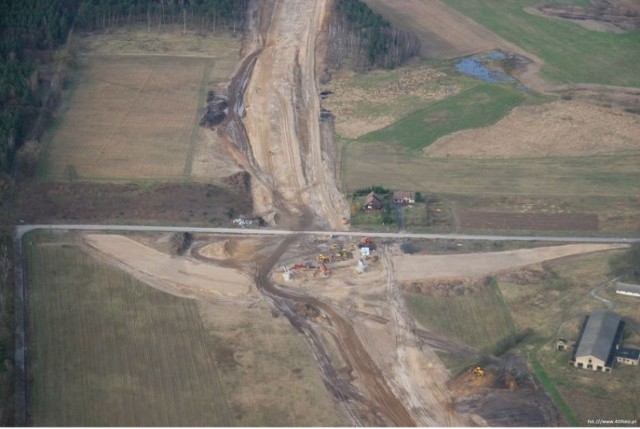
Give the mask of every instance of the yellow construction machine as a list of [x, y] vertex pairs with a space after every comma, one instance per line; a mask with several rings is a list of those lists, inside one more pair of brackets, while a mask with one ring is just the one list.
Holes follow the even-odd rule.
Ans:
[[484, 369], [480, 366], [477, 366], [473, 368], [472, 372], [476, 375], [481, 377], [485, 375], [485, 373]]
[[323, 254], [320, 254], [316, 256], [316, 260], [319, 262], [323, 263], [329, 260], [329, 258]]

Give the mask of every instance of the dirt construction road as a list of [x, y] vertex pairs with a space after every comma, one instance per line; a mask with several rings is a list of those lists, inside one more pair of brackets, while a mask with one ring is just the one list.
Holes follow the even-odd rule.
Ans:
[[[320, 106], [315, 72], [316, 66], [315, 48], [317, 36], [328, 13], [328, 1], [311, 1], [283, 0], [277, 2], [270, 8], [267, 2], [260, 5], [259, 20], [252, 22], [253, 27], [250, 31], [259, 33], [254, 39], [253, 51], [258, 53], [244, 96], [243, 122], [249, 142], [249, 149], [254, 171], [265, 179], [271, 192], [265, 192], [264, 188], [260, 188], [253, 194], [255, 211], [267, 219], [280, 224], [287, 221], [281, 218], [287, 214], [300, 215], [307, 207], [312, 212], [314, 223], [334, 229], [345, 229], [339, 220], [348, 214], [348, 205], [337, 189], [335, 181], [335, 167], [327, 156], [320, 132]], [[286, 209], [278, 214], [278, 205]]]

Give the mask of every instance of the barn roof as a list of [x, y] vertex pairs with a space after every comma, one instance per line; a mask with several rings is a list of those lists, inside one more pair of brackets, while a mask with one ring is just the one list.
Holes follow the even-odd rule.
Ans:
[[607, 311], [598, 311], [593, 313], [589, 316], [578, 345], [575, 356], [578, 357], [593, 356], [605, 362], [608, 361], [616, 338], [621, 321], [620, 316], [615, 313]]
[[616, 290], [618, 293], [627, 294], [631, 294], [640, 296], [640, 285], [630, 284], [621, 282], [617, 282], [617, 285]]

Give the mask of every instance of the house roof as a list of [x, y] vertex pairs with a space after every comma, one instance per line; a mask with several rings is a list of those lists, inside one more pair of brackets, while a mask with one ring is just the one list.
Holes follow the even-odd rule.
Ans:
[[616, 357], [624, 358], [628, 359], [637, 360], [640, 358], [640, 350], [636, 349], [629, 348], [625, 348], [619, 347], [621, 348], [618, 348], [615, 354]]
[[409, 199], [413, 199], [415, 198], [415, 194], [414, 192], [406, 191], [395, 191], [393, 195], [393, 200], [399, 199], [403, 199], [407, 198]]
[[617, 282], [616, 291], [617, 292], [619, 293], [632, 294], [640, 295], [640, 285], [630, 284], [621, 282]]
[[578, 344], [575, 356], [578, 357], [593, 356], [605, 362], [609, 360], [621, 320], [620, 316], [615, 313], [607, 311], [599, 311], [593, 313], [589, 316]]
[[378, 204], [382, 204], [381, 203], [380, 199], [375, 192], [370, 192], [366, 197], [364, 203], [366, 205], [370, 203], [374, 202]]

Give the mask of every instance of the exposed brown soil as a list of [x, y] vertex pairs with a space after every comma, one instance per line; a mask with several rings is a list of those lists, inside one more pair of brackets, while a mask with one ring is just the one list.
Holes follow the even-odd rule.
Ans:
[[225, 225], [230, 223], [229, 216], [230, 211], [239, 214], [252, 212], [250, 196], [242, 186], [222, 187], [210, 184], [188, 183], [162, 183], [150, 185], [80, 182], [71, 184], [56, 182], [32, 182], [22, 184], [15, 206], [17, 217], [28, 223], [59, 223], [64, 221], [105, 222], [119, 223], [144, 221], [158, 223], [187, 223], [203, 225]]
[[596, 31], [606, 31], [619, 32], [630, 31], [640, 27], [640, 1], [634, 0], [593, 0], [591, 5], [585, 6], [561, 4], [551, 4], [547, 3], [534, 7], [524, 8], [527, 12], [539, 15], [569, 20], [583, 26], [588, 29]]
[[473, 415], [476, 423], [483, 426], [526, 427], [561, 426], [567, 425], [561, 415], [530, 372], [523, 356], [508, 355], [484, 367], [485, 376], [481, 377], [474, 374], [469, 370], [463, 371], [450, 381], [449, 386], [457, 394], [456, 409], [464, 413]]
[[125, 236], [108, 234], [86, 234], [83, 239], [91, 248], [100, 253], [102, 258], [107, 258], [111, 264], [115, 265], [139, 279], [163, 291], [174, 295], [192, 298], [205, 297], [209, 296], [213, 298], [233, 298], [248, 297], [257, 298], [258, 294], [249, 276], [245, 275], [234, 269], [199, 262], [188, 257], [180, 257], [157, 251]]
[[348, 216], [348, 206], [337, 189], [335, 181], [335, 167], [331, 156], [325, 156], [333, 142], [328, 142], [321, 136], [319, 94], [316, 73], [316, 42], [330, 8], [327, 1], [285, 1], [261, 4], [255, 12], [250, 14], [249, 31], [244, 48], [247, 54], [229, 88], [230, 110], [229, 119], [220, 129], [235, 147], [235, 155], [255, 180], [252, 189], [255, 212], [270, 222], [284, 224], [286, 218], [311, 216], [317, 224], [343, 230], [341, 218]]
[[489, 127], [458, 132], [439, 139], [424, 150], [427, 156], [437, 157], [454, 156], [474, 158], [543, 157], [591, 155], [634, 150], [640, 150], [640, 121], [638, 115], [614, 108], [607, 108], [584, 102], [568, 101], [558, 101], [542, 105], [517, 107], [497, 123]]
[[573, 244], [565, 245], [489, 253], [476, 253], [449, 255], [403, 255], [394, 257], [394, 265], [397, 270], [396, 275], [399, 281], [408, 282], [426, 279], [463, 278], [477, 278], [539, 263], [544, 261], [577, 254], [627, 247], [627, 245], [593, 244]]
[[594, 214], [580, 213], [558, 213], [554, 214], [536, 213], [515, 213], [464, 211], [458, 214], [460, 226], [467, 228], [474, 229], [510, 230], [581, 231], [594, 231], [598, 230], [598, 216]]

